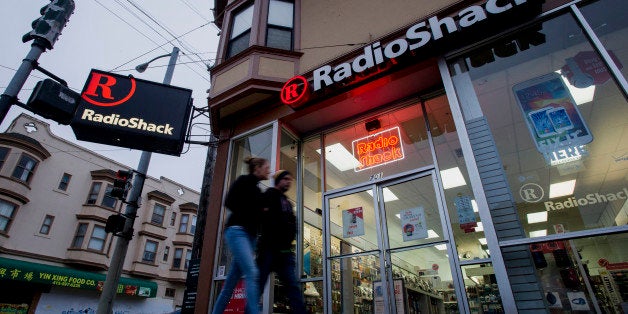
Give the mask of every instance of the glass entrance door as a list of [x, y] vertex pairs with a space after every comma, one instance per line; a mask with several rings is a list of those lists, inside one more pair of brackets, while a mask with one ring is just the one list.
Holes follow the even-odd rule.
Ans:
[[375, 183], [337, 193], [330, 194], [325, 197], [325, 215], [327, 296], [327, 313], [444, 313], [446, 302], [452, 302], [449, 295], [454, 295], [454, 288], [448, 256], [448, 243], [445, 236], [443, 221], [444, 213], [437, 192], [433, 170], [384, 182]]

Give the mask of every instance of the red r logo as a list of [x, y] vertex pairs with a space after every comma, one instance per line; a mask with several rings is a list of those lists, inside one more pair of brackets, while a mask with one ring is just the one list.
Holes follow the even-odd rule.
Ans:
[[306, 78], [302, 76], [296, 76], [291, 79], [285, 83], [281, 91], [281, 101], [285, 104], [290, 106], [294, 108], [298, 107], [302, 102], [306, 101], [309, 94], [309, 88], [308, 83]]
[[[115, 77], [101, 73], [93, 72], [92, 71], [90, 80], [85, 91], [82, 95], [82, 98], [88, 102], [97, 106], [110, 107], [119, 105], [129, 100], [134, 94], [136, 87], [136, 83], [134, 78], [130, 76], [130, 87], [127, 94], [118, 99], [112, 94], [119, 94], [120, 92], [118, 87], [117, 93], [112, 93], [112, 89], [118, 83]], [[102, 99], [108, 101], [100, 101], [93, 98], [93, 97]]]

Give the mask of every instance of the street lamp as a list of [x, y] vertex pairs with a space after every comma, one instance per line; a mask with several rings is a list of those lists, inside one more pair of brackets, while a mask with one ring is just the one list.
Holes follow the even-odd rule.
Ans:
[[[113, 303], [128, 247], [129, 242], [133, 235], [133, 226], [139, 205], [138, 201], [140, 198], [152, 153], [143, 150], [142, 152], [133, 182], [132, 187], [129, 193], [127, 205], [124, 215], [126, 219], [122, 234], [117, 240], [111, 260], [103, 290], [99, 300], [97, 314], [112, 314]], [[169, 56], [170, 57], [163, 84], [170, 85], [174, 69], [179, 52], [178, 47], [173, 47], [172, 53], [168, 54], [162, 55], [137, 66], [136, 69], [140, 73], [147, 69], [149, 63], [160, 58]]]

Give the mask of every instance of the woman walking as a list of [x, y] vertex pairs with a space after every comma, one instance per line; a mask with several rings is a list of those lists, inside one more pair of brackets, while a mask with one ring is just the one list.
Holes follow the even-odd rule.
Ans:
[[262, 208], [262, 193], [258, 185], [259, 181], [268, 179], [270, 172], [270, 166], [268, 161], [262, 158], [250, 157], [245, 160], [249, 174], [239, 176], [229, 189], [225, 201], [225, 205], [231, 213], [227, 221], [224, 234], [226, 245], [232, 254], [232, 258], [227, 276], [221, 292], [214, 305], [213, 314], [222, 314], [230, 300], [234, 289], [241, 277], [244, 276], [245, 290], [247, 299], [246, 314], [257, 314], [260, 292], [258, 287], [259, 281], [259, 273], [255, 260], [255, 251], [256, 239]]

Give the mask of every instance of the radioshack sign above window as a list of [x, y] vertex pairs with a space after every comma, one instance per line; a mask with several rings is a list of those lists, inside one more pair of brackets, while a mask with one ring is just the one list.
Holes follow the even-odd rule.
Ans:
[[358, 161], [358, 163], [354, 169], [357, 172], [386, 164], [403, 159], [404, 158], [404, 154], [399, 127], [394, 127], [387, 130], [370, 135], [353, 141], [352, 143], [353, 155]]
[[171, 155], [180, 156], [190, 116], [192, 105], [191, 90], [110, 73], [93, 69], [90, 74], [81, 94], [81, 101], [78, 107], [71, 125], [77, 139], [87, 141]]
[[409, 27], [406, 31], [404, 36], [384, 43], [378, 41], [365, 46], [360, 55], [350, 61], [334, 65], [325, 65], [314, 70], [312, 76], [311, 83], [297, 77], [290, 79], [284, 86], [281, 92], [281, 99], [283, 103], [294, 108], [300, 107], [307, 99], [306, 95], [309, 88], [315, 93], [340, 82], [352, 81], [356, 75], [367, 76], [373, 73], [373, 69], [389, 63], [394, 63], [396, 59], [409, 55], [420, 57], [416, 50], [431, 43], [438, 43], [449, 37], [486, 20], [491, 20], [494, 16], [501, 15], [524, 5], [528, 2], [539, 2], [539, 0], [488, 0], [483, 3], [466, 7], [451, 16], [443, 17], [433, 16]]

